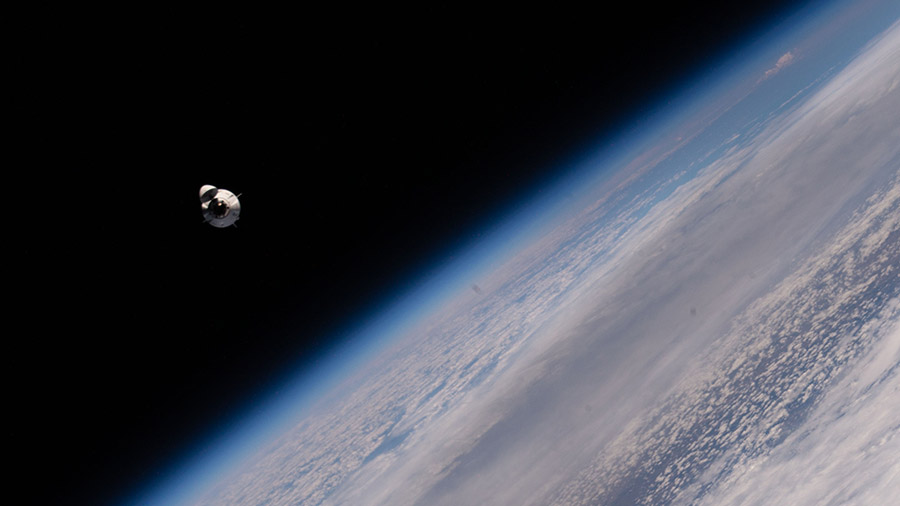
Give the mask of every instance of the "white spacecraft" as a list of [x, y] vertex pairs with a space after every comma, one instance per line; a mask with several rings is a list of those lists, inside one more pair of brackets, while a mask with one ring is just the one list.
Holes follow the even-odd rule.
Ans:
[[239, 218], [240, 210], [240, 203], [237, 196], [228, 190], [219, 189], [211, 185], [203, 185], [200, 190], [201, 209], [205, 222], [217, 228], [223, 228], [234, 225]]

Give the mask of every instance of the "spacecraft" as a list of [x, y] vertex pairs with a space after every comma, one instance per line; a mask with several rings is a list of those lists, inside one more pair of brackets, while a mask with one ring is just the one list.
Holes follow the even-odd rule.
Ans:
[[240, 203], [237, 196], [228, 190], [219, 189], [211, 185], [203, 185], [200, 190], [200, 198], [202, 214], [206, 223], [218, 228], [223, 228], [234, 225], [239, 218], [240, 210]]

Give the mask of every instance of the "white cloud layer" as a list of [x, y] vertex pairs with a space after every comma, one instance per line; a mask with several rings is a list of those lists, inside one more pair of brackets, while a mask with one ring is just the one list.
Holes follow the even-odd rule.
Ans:
[[[893, 504], [900, 491], [900, 366], [900, 322], [892, 320], [881, 323], [877, 319], [863, 331], [872, 334], [874, 344], [866, 355], [856, 360], [824, 397], [805, 423], [800, 426], [773, 452], [747, 461], [733, 471], [732, 476], [702, 503], [711, 505], [736, 504], [846, 505], [850, 504], [869, 505]], [[896, 318], [900, 301], [894, 299], [885, 312]]]

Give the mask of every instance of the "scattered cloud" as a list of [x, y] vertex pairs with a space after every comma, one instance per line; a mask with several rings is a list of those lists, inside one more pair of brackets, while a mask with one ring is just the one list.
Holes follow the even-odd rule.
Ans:
[[790, 50], [778, 59], [774, 66], [767, 70], [764, 75], [760, 80], [760, 81], [768, 79], [778, 73], [784, 68], [788, 66], [793, 63], [796, 58], [794, 54]]

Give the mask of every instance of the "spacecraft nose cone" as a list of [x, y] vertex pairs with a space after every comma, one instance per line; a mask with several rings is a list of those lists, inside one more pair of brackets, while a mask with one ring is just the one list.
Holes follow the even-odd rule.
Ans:
[[209, 185], [203, 185], [200, 190], [199, 195], [200, 201], [204, 203], [214, 198], [218, 192], [218, 190], [215, 186]]

